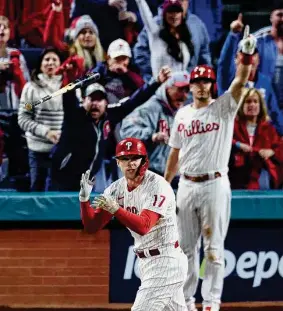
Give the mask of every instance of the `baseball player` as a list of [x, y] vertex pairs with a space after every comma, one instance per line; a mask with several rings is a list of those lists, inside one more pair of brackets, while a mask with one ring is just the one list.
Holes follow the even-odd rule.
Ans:
[[231, 193], [230, 185], [227, 175], [229, 159], [232, 141], [234, 122], [242, 92], [250, 74], [252, 58], [256, 45], [256, 39], [248, 34], [250, 29], [246, 26], [241, 53], [241, 63], [238, 67], [235, 77], [227, 93], [215, 100], [211, 99], [215, 88], [216, 79], [213, 69], [207, 66], [198, 66], [191, 72], [190, 87], [193, 97], [193, 103], [182, 108], [176, 114], [169, 141], [171, 149], [166, 166], [165, 179], [170, 183], [178, 169], [181, 175], [177, 195], [177, 220], [181, 246], [188, 258], [189, 268], [187, 277], [184, 287], [184, 292], [187, 305], [190, 311], [196, 310], [194, 296], [197, 288], [199, 265], [199, 249], [201, 234], [203, 238], [204, 252], [206, 259], [206, 268], [202, 285], [203, 311], [218, 311], [220, 306], [224, 275], [224, 242], [228, 228], [230, 215]]
[[89, 200], [92, 189], [93, 183], [89, 178], [89, 171], [82, 175], [79, 199], [81, 203], [81, 216], [85, 229], [89, 232], [96, 232], [109, 222], [113, 215], [129, 229], [134, 239], [134, 250], [139, 260], [138, 264], [141, 278], [141, 285], [138, 290], [134, 304], [131, 310], [138, 311], [143, 311], [147, 310], [156, 311], [166, 310], [187, 311], [183, 290], [188, 268], [187, 258], [179, 246], [176, 216], [175, 212], [176, 206], [174, 193], [170, 185], [163, 177], [148, 170], [149, 163], [146, 149], [142, 141], [135, 138], [127, 138], [117, 143], [116, 154], [117, 163], [124, 176], [110, 185], [104, 192], [102, 196], [96, 197], [91, 207]]

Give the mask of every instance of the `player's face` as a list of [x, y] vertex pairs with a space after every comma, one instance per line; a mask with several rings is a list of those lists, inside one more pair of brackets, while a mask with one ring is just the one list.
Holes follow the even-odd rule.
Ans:
[[177, 109], [181, 108], [184, 104], [188, 97], [189, 90], [189, 86], [183, 87], [179, 87], [173, 86], [168, 88], [167, 89], [167, 96], [169, 100], [171, 105], [173, 106], [173, 108]]
[[183, 16], [183, 12], [167, 12], [165, 16], [166, 21], [170, 27], [175, 28], [179, 26], [182, 22]]
[[271, 15], [271, 19], [272, 26], [274, 26], [277, 30], [279, 36], [283, 36], [283, 7], [282, 9], [273, 11]]
[[256, 117], [259, 115], [260, 111], [260, 99], [258, 95], [258, 94], [255, 93], [255, 94], [248, 96], [245, 100], [243, 108], [244, 115], [247, 117]]
[[94, 120], [98, 121], [105, 112], [106, 111], [107, 103], [104, 93], [103, 93], [99, 91], [95, 92], [89, 96], [85, 97], [83, 104], [84, 108], [89, 112], [91, 116]]
[[2, 19], [0, 21], [0, 45], [1, 43], [3, 44], [7, 43], [10, 37], [10, 29], [7, 21]]
[[137, 173], [142, 161], [142, 157], [137, 155], [129, 155], [127, 156], [122, 156], [117, 159], [117, 163], [125, 177], [126, 177], [126, 179], [134, 180], [137, 176]]
[[44, 56], [41, 63], [41, 68], [40, 68], [42, 72], [43, 73], [49, 76], [50, 76], [54, 75], [56, 70], [60, 65], [60, 59], [58, 55], [56, 53], [52, 52], [49, 52], [44, 55]]
[[89, 49], [87, 48], [92, 48], [95, 46], [96, 42], [96, 36], [93, 30], [89, 28], [85, 28], [79, 33], [78, 37], [79, 43], [83, 48]]
[[130, 62], [130, 58], [126, 56], [118, 56], [120, 57], [113, 58], [109, 58], [107, 61], [109, 70], [120, 75], [127, 73], [129, 64]]
[[191, 84], [190, 89], [192, 93], [194, 98], [200, 100], [200, 101], [209, 100], [207, 99], [211, 98], [211, 92], [212, 82], [208, 80], [200, 79], [201, 80], [197, 80], [192, 83]]

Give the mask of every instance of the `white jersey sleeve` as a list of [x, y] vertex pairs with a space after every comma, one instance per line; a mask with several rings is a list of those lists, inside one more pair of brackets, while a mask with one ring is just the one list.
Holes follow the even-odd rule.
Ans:
[[217, 99], [217, 104], [219, 108], [220, 114], [223, 118], [234, 118], [238, 110], [239, 106], [235, 100], [232, 95], [229, 91], [228, 91], [218, 98]]
[[179, 123], [180, 109], [175, 116], [172, 128], [170, 131], [170, 136], [168, 144], [170, 147], [178, 149], [181, 149], [182, 145], [182, 141], [180, 133], [178, 130]]

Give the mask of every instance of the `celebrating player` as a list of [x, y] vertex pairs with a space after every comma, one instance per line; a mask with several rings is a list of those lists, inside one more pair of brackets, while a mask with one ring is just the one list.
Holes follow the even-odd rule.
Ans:
[[229, 159], [232, 141], [234, 122], [242, 92], [251, 71], [252, 56], [256, 46], [256, 39], [249, 35], [248, 25], [246, 27], [241, 49], [241, 63], [238, 67], [235, 77], [227, 93], [215, 100], [212, 99], [215, 88], [216, 78], [212, 68], [205, 66], [198, 66], [192, 71], [190, 79], [190, 88], [193, 95], [193, 103], [180, 109], [176, 115], [170, 137], [169, 142], [171, 149], [167, 163], [165, 174], [165, 179], [170, 183], [179, 168], [181, 176], [177, 196], [177, 209], [178, 213], [177, 220], [181, 246], [188, 258], [189, 268], [184, 290], [188, 310], [196, 311], [194, 296], [197, 288], [199, 265], [199, 248], [201, 235], [203, 236], [204, 250], [206, 261], [205, 275], [202, 285], [203, 311], [218, 311], [220, 306], [224, 275], [224, 242], [229, 224], [231, 203], [231, 193], [230, 184], [227, 176]]
[[82, 221], [86, 230], [90, 232], [95, 232], [104, 227], [114, 215], [117, 219], [129, 229], [134, 239], [134, 250], [139, 260], [139, 266], [141, 278], [141, 283], [132, 310], [137, 311], [152, 310], [150, 311], [172, 310], [187, 311], [183, 290], [183, 287], [188, 269], [186, 257], [179, 246], [177, 229], [175, 196], [171, 187], [163, 177], [147, 170], [149, 162], [146, 149], [142, 141], [135, 138], [126, 138], [117, 144], [116, 151], [117, 163], [124, 176], [110, 185], [101, 196], [95, 198], [92, 207], [89, 202], [93, 184], [89, 177], [89, 171], [82, 175], [80, 192], [79, 196]]

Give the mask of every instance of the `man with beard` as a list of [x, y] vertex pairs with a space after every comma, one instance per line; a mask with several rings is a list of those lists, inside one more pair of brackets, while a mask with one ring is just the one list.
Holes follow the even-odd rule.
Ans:
[[198, 66], [192, 71], [190, 79], [190, 89], [193, 95], [193, 103], [178, 110], [170, 134], [169, 144], [171, 148], [166, 167], [165, 178], [170, 183], [179, 169], [180, 179], [177, 194], [177, 220], [181, 246], [188, 259], [188, 273], [184, 288], [185, 298], [189, 311], [196, 311], [194, 296], [197, 290], [199, 267], [199, 248], [201, 236], [203, 237], [204, 255], [206, 260], [205, 275], [202, 283], [203, 311], [220, 311], [220, 306], [224, 276], [224, 243], [229, 224], [231, 204], [231, 190], [227, 173], [233, 135], [234, 121], [244, 89], [252, 68], [252, 56], [256, 47], [256, 39], [249, 35], [248, 27], [246, 27], [241, 49], [241, 63], [238, 67], [235, 77], [227, 93], [213, 101], [212, 97], [215, 81], [215, 75], [211, 67], [205, 66]]
[[[166, 164], [170, 149], [168, 142], [170, 134], [170, 129], [173, 123], [174, 117], [179, 108], [182, 107], [188, 96], [189, 90], [189, 74], [186, 71], [174, 72], [169, 80], [156, 91], [156, 94], [145, 103], [136, 109], [123, 120], [120, 131], [120, 135], [122, 138], [129, 137], [134, 137], [143, 141], [147, 148], [150, 162], [149, 167], [150, 170], [160, 175], [164, 175]], [[176, 177], [172, 183], [172, 188], [177, 189], [178, 177]]]
[[[257, 70], [271, 79], [274, 87], [280, 110], [283, 112], [283, 41], [283, 1], [275, 1], [270, 16], [271, 26], [262, 28], [254, 33], [254, 35], [257, 39], [257, 46], [260, 62]], [[244, 27], [242, 14], [240, 14], [237, 20], [233, 21], [231, 24], [231, 30], [228, 36], [233, 40], [234, 44], [229, 53], [235, 55], [238, 43], [241, 37], [241, 33]], [[229, 68], [233, 68], [228, 65], [225, 69]]]
[[[92, 177], [99, 172], [103, 173], [103, 165], [106, 153], [108, 153], [108, 139], [109, 135], [116, 125], [127, 115], [150, 98], [164, 81], [166, 81], [171, 74], [171, 69], [168, 67], [163, 67], [160, 72], [158, 77], [158, 81], [153, 82], [149, 85], [145, 85], [134, 93], [130, 98], [126, 98], [115, 104], [108, 104], [107, 92], [103, 86], [97, 83], [92, 84], [87, 87], [85, 91], [85, 96], [80, 107], [74, 90], [63, 95], [64, 119], [60, 140], [53, 150], [52, 177], [52, 184], [56, 190], [67, 191], [75, 191], [79, 189], [80, 178], [82, 173], [89, 169]], [[102, 182], [97, 185], [100, 189], [96, 188], [95, 191], [101, 191], [101, 188], [105, 187]]]
[[[228, 90], [231, 83], [235, 75], [235, 73], [240, 62], [241, 53], [240, 53], [242, 41], [240, 41], [241, 37], [238, 33], [243, 27], [242, 18], [242, 14], [239, 14], [237, 20], [233, 21], [230, 26], [231, 31], [228, 35], [222, 48], [217, 67], [217, 81], [218, 95], [221, 95]], [[265, 100], [267, 107], [269, 116], [279, 135], [283, 137], [283, 112], [279, 108], [277, 96], [274, 90], [274, 87], [272, 81], [272, 77], [266, 74], [262, 73], [259, 69], [261, 62], [259, 51], [256, 49], [253, 56], [252, 69], [251, 74], [248, 80], [246, 87], [255, 87], [260, 91]]]

